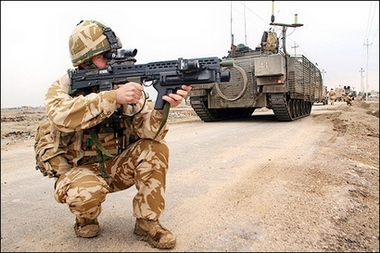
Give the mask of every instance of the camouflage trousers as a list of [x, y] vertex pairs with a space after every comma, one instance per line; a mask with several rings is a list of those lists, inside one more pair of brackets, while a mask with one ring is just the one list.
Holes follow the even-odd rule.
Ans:
[[331, 96], [330, 99], [330, 104], [333, 105], [334, 105], [334, 104], [336, 97], [335, 96]]
[[106, 170], [113, 178], [102, 178], [98, 164], [84, 165], [72, 168], [71, 170], [60, 176], [55, 185], [55, 198], [58, 203], [66, 203], [72, 213], [79, 217], [90, 219], [94, 219], [98, 217], [102, 210], [101, 205], [105, 200], [107, 194], [127, 189], [135, 185], [137, 192], [133, 199], [133, 215], [137, 218], [141, 218], [153, 220], [158, 219], [165, 207], [165, 196], [166, 175], [168, 168], [168, 163], [169, 151], [167, 145], [162, 142], [156, 142], [151, 140], [143, 139], [132, 144], [118, 156], [105, 162]]

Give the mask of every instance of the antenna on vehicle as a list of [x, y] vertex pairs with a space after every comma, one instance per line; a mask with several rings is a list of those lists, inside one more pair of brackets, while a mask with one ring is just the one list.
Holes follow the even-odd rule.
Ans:
[[232, 2], [231, 0], [230, 7], [230, 20], [231, 22], [230, 26], [231, 40], [231, 50], [230, 54], [233, 58], [235, 56], [236, 48], [236, 46], [234, 44], [234, 34], [232, 32]]
[[244, 8], [244, 23], [245, 37], [245, 45], [247, 45], [247, 38], [246, 23], [246, 10], [245, 3], [243, 4]]
[[283, 43], [282, 47], [285, 54], [288, 55], [289, 55], [286, 51], [286, 31], [288, 27], [292, 27], [295, 28], [303, 26], [303, 24], [299, 24], [298, 21], [298, 14], [295, 14], [294, 19], [294, 23], [292, 24], [274, 23], [275, 18], [274, 15], [274, 1], [272, 1], [272, 10], [271, 21], [270, 25], [277, 26], [282, 26], [282, 39]]

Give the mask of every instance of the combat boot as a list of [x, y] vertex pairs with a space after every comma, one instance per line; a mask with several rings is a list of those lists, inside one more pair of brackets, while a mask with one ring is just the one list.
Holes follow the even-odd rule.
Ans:
[[97, 219], [94, 219], [94, 220], [78, 217], [76, 217], [76, 220], [74, 226], [74, 230], [77, 236], [80, 237], [87, 238], [96, 237], [99, 233], [99, 224]]
[[175, 247], [176, 243], [176, 239], [173, 234], [173, 233], [163, 226], [162, 226], [158, 220], [136, 219], [134, 233], [141, 236], [141, 240], [146, 241], [153, 247], [161, 249], [171, 249]]

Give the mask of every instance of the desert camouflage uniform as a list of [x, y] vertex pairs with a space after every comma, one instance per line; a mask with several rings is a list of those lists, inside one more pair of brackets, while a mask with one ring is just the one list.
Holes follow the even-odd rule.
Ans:
[[104, 91], [97, 94], [93, 93], [86, 96], [71, 97], [69, 93], [70, 89], [68, 74], [52, 84], [45, 97], [45, 103], [48, 119], [45, 123], [41, 124], [37, 130], [35, 146], [37, 166], [45, 176], [56, 178], [54, 198], [60, 203], [66, 203], [72, 213], [79, 217], [90, 219], [96, 219], [101, 212], [101, 205], [105, 200], [108, 193], [124, 190], [134, 185], [138, 191], [133, 200], [133, 215], [137, 218], [157, 220], [165, 208], [165, 180], [168, 167], [169, 151], [164, 139], [168, 130], [166, 125], [154, 140], [152, 140], [157, 132], [162, 119], [162, 113], [153, 109], [145, 96], [137, 105], [123, 105], [122, 109], [125, 116], [123, 120], [128, 147], [120, 154], [109, 160], [105, 161], [105, 167], [111, 178], [103, 178], [100, 173], [99, 164], [84, 157], [86, 153], [83, 147], [86, 130], [100, 123], [112, 115], [117, 107], [115, 100], [115, 91]]
[[345, 100], [346, 104], [352, 106], [353, 104], [353, 96], [351, 94], [347, 94], [345, 98]]
[[336, 92], [334, 90], [330, 90], [329, 94], [330, 102], [331, 105], [335, 105], [334, 104], [336, 97]]

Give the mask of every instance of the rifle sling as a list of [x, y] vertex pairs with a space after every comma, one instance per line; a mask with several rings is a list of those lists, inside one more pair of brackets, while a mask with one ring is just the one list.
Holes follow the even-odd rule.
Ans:
[[165, 102], [163, 110], [163, 117], [158, 130], [157, 131], [153, 139], [154, 141], [166, 123], [169, 115], [170, 107], [170, 103], [166, 102]]
[[112, 176], [110, 176], [106, 170], [104, 165], [105, 157], [106, 156], [109, 158], [115, 157], [107, 151], [101, 143], [97, 134], [94, 128], [91, 128], [89, 131], [90, 135], [96, 146], [97, 154], [97, 160], [99, 161], [100, 171], [103, 178], [112, 178]]

